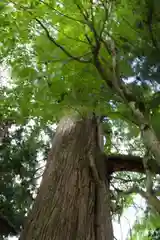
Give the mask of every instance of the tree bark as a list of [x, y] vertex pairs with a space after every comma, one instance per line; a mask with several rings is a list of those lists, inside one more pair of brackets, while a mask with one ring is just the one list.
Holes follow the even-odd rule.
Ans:
[[141, 134], [142, 140], [147, 149], [150, 150], [155, 157], [155, 161], [156, 161], [159, 167], [160, 167], [160, 142], [156, 135], [156, 134], [150, 123], [151, 122], [147, 119], [150, 117], [146, 118], [144, 114], [144, 113], [139, 110], [141, 109], [136, 108], [136, 102], [129, 102], [129, 105], [136, 119], [141, 131]]
[[[143, 158], [139, 156], [129, 155], [131, 154], [126, 155], [122, 154], [113, 154], [109, 155], [104, 155], [105, 158], [107, 162], [107, 166], [106, 173], [108, 172], [110, 176], [113, 172], [127, 171], [141, 173], [145, 173], [144, 165], [143, 162]], [[150, 172], [154, 174], [160, 174], [160, 168], [159, 166], [153, 158], [152, 158], [148, 160], [148, 167]]]
[[[61, 120], [57, 129], [53, 142], [52, 150], [51, 150], [38, 194], [32, 209], [29, 214], [28, 218], [20, 237], [20, 240], [58, 240], [62, 239], [71, 240], [113, 240], [113, 232], [111, 220], [110, 209], [109, 183], [106, 178], [104, 169], [105, 160], [102, 156], [97, 140], [98, 139], [97, 124], [91, 119], [83, 119], [79, 120], [67, 117]], [[91, 155], [95, 162], [100, 163], [98, 167], [95, 164], [96, 170], [100, 178], [99, 183], [95, 178], [93, 168], [90, 163], [90, 159]]]

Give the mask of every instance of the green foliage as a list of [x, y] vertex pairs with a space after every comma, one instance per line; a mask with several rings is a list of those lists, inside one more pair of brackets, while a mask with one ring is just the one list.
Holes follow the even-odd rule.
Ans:
[[[11, 128], [9, 127], [4, 138], [0, 147], [1, 156], [0, 157], [0, 174], [1, 172], [0, 185], [1, 192], [0, 195], [0, 214], [4, 216], [12, 223], [15, 228], [15, 230], [19, 232], [20, 228], [24, 222], [24, 218], [28, 210], [32, 204], [37, 188], [37, 179], [42, 175], [39, 173], [40, 169], [38, 167], [39, 164], [38, 155], [40, 151], [42, 155], [47, 148], [48, 150], [48, 146], [42, 141], [38, 138], [40, 130], [38, 126], [33, 127], [25, 125], [26, 126], [17, 126], [12, 124]], [[7, 122], [5, 126], [7, 128]]]
[[160, 236], [159, 233], [158, 229], [160, 229], [160, 216], [152, 214], [148, 215], [150, 216], [144, 215], [144, 217], [137, 221], [134, 226], [132, 235], [130, 239], [131, 240], [136, 240], [140, 239], [145, 240], [154, 240], [159, 239]]
[[[44, 121], [52, 120], [53, 113], [59, 117], [60, 110], [71, 106], [78, 109], [80, 105], [85, 105], [90, 109], [97, 108], [97, 112], [103, 114], [109, 111], [106, 101], [116, 97], [112, 94], [112, 98], [108, 92], [105, 96], [105, 105], [104, 99], [100, 100], [101, 96], [100, 88], [102, 81], [95, 68], [90, 64], [86, 65], [75, 61], [62, 50], [63, 48], [73, 56], [78, 57], [83, 56], [86, 60], [91, 58], [91, 46], [88, 37], [93, 45], [95, 41], [95, 34], [91, 26], [86, 24], [83, 14], [87, 14], [92, 24], [94, 18], [94, 27], [97, 35], [101, 34], [104, 27], [104, 39], [110, 36], [114, 38], [118, 47], [118, 52], [120, 67], [120, 74], [125, 77], [133, 76], [135, 69], [131, 63], [136, 61], [136, 69], [143, 61], [137, 59], [139, 54], [141, 58], [149, 56], [154, 47], [151, 38], [148, 34], [147, 24], [144, 23], [148, 14], [148, 6], [145, 2], [139, 3], [137, 0], [127, 1], [121, 1], [115, 5], [111, 3], [108, 5], [104, 2], [91, 5], [91, 3], [84, 1], [62, 1], [58, 3], [50, 1], [16, 1], [12, 2], [6, 1], [2, 9], [2, 21], [7, 21], [7, 25], [2, 26], [5, 33], [5, 38], [2, 34], [2, 39], [7, 39], [11, 42], [7, 43], [2, 44], [2, 51], [8, 44], [8, 48], [11, 53], [6, 56], [7, 61], [12, 67], [12, 75], [20, 87], [15, 87], [16, 96], [15, 96], [21, 116], [43, 117]], [[132, 91], [140, 97], [145, 96], [144, 90], [134, 82], [132, 84]], [[69, 93], [63, 102], [57, 108], [57, 100], [62, 93], [68, 91]], [[102, 43], [101, 55], [109, 60], [107, 64], [111, 65], [109, 55]], [[41, 21], [48, 30], [53, 40], [47, 37], [47, 33], [39, 23], [37, 19]], [[63, 47], [59, 48], [53, 41], [55, 41]], [[153, 31], [157, 23], [155, 16]], [[146, 37], [151, 44], [145, 44]], [[129, 47], [129, 51], [124, 50], [127, 45]], [[7, 11], [11, 13], [6, 16]], [[15, 38], [15, 43], [11, 41]], [[8, 100], [12, 102], [12, 97]], [[89, 96], [94, 96], [94, 102], [92, 97]], [[26, 106], [25, 102], [29, 103]], [[152, 93], [150, 97], [152, 100]], [[152, 7], [151, 3], [148, 4]], [[147, 101], [149, 100], [147, 95]], [[140, 29], [141, 24], [143, 25]]]

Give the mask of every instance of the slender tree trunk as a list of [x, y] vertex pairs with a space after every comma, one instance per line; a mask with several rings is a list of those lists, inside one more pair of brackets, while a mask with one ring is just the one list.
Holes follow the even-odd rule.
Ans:
[[141, 131], [142, 135], [142, 138], [145, 145], [149, 150], [150, 148], [150, 150], [155, 157], [155, 159], [158, 165], [160, 166], [160, 142], [158, 138], [157, 137], [155, 132], [151, 126], [149, 126], [149, 127], [145, 129], [143, 127]]
[[156, 135], [156, 134], [150, 123], [148, 119], [145, 118], [144, 113], [141, 112], [136, 106], [134, 102], [130, 102], [129, 105], [132, 110], [134, 115], [136, 118], [141, 131], [141, 135], [143, 143], [145, 144], [146, 148], [150, 150], [155, 157], [155, 160], [160, 167], [160, 142]]
[[[95, 122], [90, 119], [76, 120], [68, 117], [61, 120], [54, 138], [52, 148], [46, 167], [38, 194], [32, 209], [29, 214], [28, 219], [21, 234], [20, 240], [59, 240], [63, 239], [70, 240], [113, 240], [113, 233], [110, 212], [109, 184], [107, 180], [105, 180], [105, 171], [104, 160], [101, 156], [99, 147], [97, 143], [97, 127]], [[96, 181], [90, 162], [91, 155], [95, 159], [99, 158], [99, 163], [101, 163], [98, 172], [101, 171], [100, 176], [101, 174], [100, 182]]]

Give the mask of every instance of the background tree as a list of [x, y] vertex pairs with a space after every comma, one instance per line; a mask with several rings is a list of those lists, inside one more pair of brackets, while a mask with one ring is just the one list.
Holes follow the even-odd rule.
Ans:
[[1, 225], [0, 230], [0, 234], [5, 236], [9, 234], [17, 235], [19, 232], [25, 217], [28, 210], [31, 206], [36, 194], [37, 186], [37, 180], [41, 177], [44, 166], [39, 166], [39, 162], [41, 158], [46, 159], [46, 154], [45, 150], [48, 150], [48, 144], [43, 142], [39, 137], [39, 131], [41, 130], [36, 127], [32, 127], [27, 124], [23, 126], [17, 125], [11, 123], [7, 129], [8, 123], [4, 123], [6, 131], [0, 146], [1, 152], [1, 156], [0, 161], [1, 165], [0, 170], [1, 175], [0, 182], [0, 187], [1, 191], [0, 198], [0, 219]]

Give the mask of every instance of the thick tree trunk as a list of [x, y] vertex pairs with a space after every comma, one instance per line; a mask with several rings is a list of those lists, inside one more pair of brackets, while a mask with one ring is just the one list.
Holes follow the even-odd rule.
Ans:
[[[63, 118], [60, 122], [54, 139], [51, 153], [46, 166], [39, 192], [24, 228], [21, 234], [20, 240], [59, 240], [63, 239], [70, 240], [113, 240], [113, 233], [111, 221], [110, 210], [109, 183], [105, 181], [104, 160], [101, 156], [99, 147], [97, 143], [97, 127], [95, 122], [90, 119], [76, 120], [69, 118]], [[97, 180], [94, 174], [93, 167], [90, 160], [91, 158], [99, 160], [99, 168], [97, 171], [100, 177], [100, 181]]]

